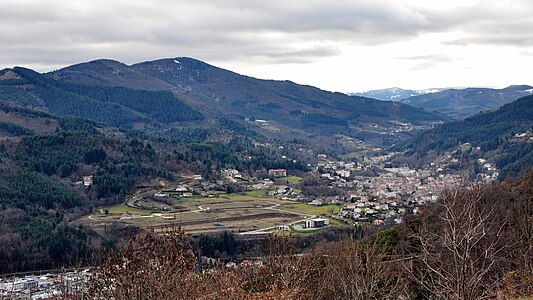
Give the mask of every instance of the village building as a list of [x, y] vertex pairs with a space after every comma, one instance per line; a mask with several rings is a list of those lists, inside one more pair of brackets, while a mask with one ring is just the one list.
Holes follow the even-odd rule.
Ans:
[[89, 176], [84, 176], [82, 181], [84, 186], [89, 186], [93, 184], [93, 176], [91, 175]]
[[305, 221], [305, 228], [318, 228], [323, 227], [329, 225], [329, 221], [328, 219], [316, 218], [312, 218], [314, 219], [309, 219]]
[[279, 177], [285, 177], [287, 176], [287, 172], [286, 169], [269, 169], [268, 172], [270, 176]]

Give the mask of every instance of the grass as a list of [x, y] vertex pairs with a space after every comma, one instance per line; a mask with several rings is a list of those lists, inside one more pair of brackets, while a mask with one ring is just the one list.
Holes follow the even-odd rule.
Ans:
[[271, 197], [267, 195], [268, 191], [269, 190], [255, 190], [253, 191], [246, 192], [246, 195], [257, 198], [266, 198]]
[[302, 179], [301, 177], [295, 176], [287, 176], [279, 179], [288, 182], [290, 184], [294, 185], [299, 184]]
[[295, 234], [307, 236], [305, 235], [311, 235], [319, 232], [324, 230], [327, 227], [312, 228], [314, 229], [298, 230], [296, 229], [292, 226], [290, 226], [290, 232]]
[[329, 213], [330, 208], [333, 212], [333, 213], [337, 213], [340, 209], [340, 207], [335, 205], [329, 205], [317, 206], [305, 204], [291, 204], [287, 205], [283, 205], [278, 208], [285, 210], [298, 212], [313, 215], [331, 214]]
[[148, 210], [144, 209], [138, 209], [130, 207], [125, 204], [118, 204], [116, 205], [111, 206], [107, 207], [104, 207], [103, 210], [108, 210], [110, 214], [122, 214], [127, 213], [139, 215], [149, 215], [157, 211]]
[[[269, 198], [270, 197], [265, 195], [264, 197], [248, 195], [249, 192], [245, 194], [227, 194], [222, 197], [224, 197], [231, 200], [237, 201], [256, 200], [264, 200]], [[256, 191], [251, 191], [254, 192]]]
[[341, 227], [342, 226], [347, 226], [346, 223], [343, 223], [337, 220], [333, 219], [329, 219], [329, 222], [331, 226]]

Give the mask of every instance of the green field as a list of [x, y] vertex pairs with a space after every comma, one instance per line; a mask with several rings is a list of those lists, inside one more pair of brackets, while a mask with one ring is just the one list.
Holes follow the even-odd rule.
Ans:
[[330, 214], [329, 210], [331, 209], [333, 213], [337, 213], [340, 209], [340, 207], [335, 205], [329, 205], [317, 206], [305, 204], [292, 204], [279, 206], [279, 209], [298, 212], [313, 215], [315, 215]]
[[111, 206], [107, 207], [104, 207], [103, 210], [108, 210], [110, 214], [121, 214], [128, 213], [138, 215], [149, 215], [158, 211], [152, 210], [138, 209], [130, 207], [125, 204], [119, 204]]
[[338, 227], [343, 226], [347, 226], [347, 224], [345, 223], [340, 222], [337, 220], [333, 219], [329, 219], [330, 225], [332, 226], [336, 226]]
[[302, 179], [301, 177], [295, 176], [286, 176], [288, 177], [283, 177], [279, 179], [288, 182], [290, 184], [294, 185], [299, 184]]
[[264, 196], [260, 196], [261, 193], [253, 194], [247, 194], [250, 193], [259, 192], [257, 191], [250, 191], [252, 192], [248, 192], [245, 194], [227, 194], [223, 196], [225, 198], [236, 201], [255, 200], [263, 200], [270, 199], [273, 197], [267, 196], [267, 195], [263, 193]]
[[256, 198], [267, 198], [272, 197], [267, 195], [268, 190], [256, 190], [252, 191], [246, 192], [246, 195]]

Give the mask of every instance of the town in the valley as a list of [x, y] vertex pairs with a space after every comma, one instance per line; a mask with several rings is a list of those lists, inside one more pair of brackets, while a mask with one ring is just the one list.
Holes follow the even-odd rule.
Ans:
[[[123, 204], [100, 208], [93, 214], [78, 221], [96, 227], [106, 227], [117, 222], [161, 231], [178, 226], [192, 234], [227, 231], [243, 236], [263, 235], [278, 232], [298, 234], [303, 233], [307, 234], [332, 226], [378, 226], [385, 227], [400, 223], [404, 214], [417, 214], [421, 205], [435, 202], [443, 190], [467, 185], [472, 182], [488, 182], [498, 178], [498, 171], [493, 164], [482, 158], [474, 162], [476, 172], [462, 168], [460, 158], [453, 154], [445, 155], [423, 167], [415, 168], [405, 164], [391, 163], [391, 159], [398, 153], [386, 153], [378, 148], [369, 148], [367, 153], [380, 153], [376, 155], [341, 158], [334, 158], [322, 153], [315, 153], [310, 149], [298, 148], [292, 153], [303, 153], [309, 158], [306, 171], [279, 169], [269, 169], [256, 176], [231, 168], [219, 170], [216, 177], [207, 179], [198, 174], [183, 175], [178, 182], [170, 182], [157, 179], [143, 186], [139, 186], [136, 192], [128, 196]], [[283, 154], [283, 146], [265, 145], [280, 150], [280, 158], [297, 162], [295, 158]], [[91, 185], [90, 179], [85, 178], [80, 184]], [[468, 143], [458, 148], [473, 150]]]

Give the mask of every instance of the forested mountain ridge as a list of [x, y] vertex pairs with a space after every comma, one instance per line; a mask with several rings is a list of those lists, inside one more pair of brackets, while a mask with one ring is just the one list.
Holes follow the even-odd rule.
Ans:
[[422, 133], [413, 139], [392, 148], [396, 150], [406, 151], [404, 155], [419, 163], [428, 162], [436, 155], [441, 155], [457, 148], [468, 142], [469, 150], [456, 152], [459, 157], [463, 155], [467, 156], [471, 154], [475, 158], [491, 159], [502, 172], [501, 177], [509, 175], [513, 176], [533, 165], [533, 96], [526, 96], [503, 106], [498, 110], [487, 113], [481, 113], [463, 120], [444, 124]]
[[192, 58], [179, 57], [139, 63], [129, 66], [115, 61], [99, 60], [76, 65], [45, 74], [50, 78], [62, 82], [78, 83], [101, 86], [121, 86], [134, 89], [168, 90], [201, 111], [208, 117], [216, 115], [224, 115], [238, 121], [246, 118], [266, 120], [271, 126], [265, 131], [279, 135], [300, 136], [308, 134], [317, 134], [330, 137], [333, 133], [341, 133], [353, 136], [359, 132], [366, 130], [370, 122], [388, 126], [390, 121], [408, 122], [414, 124], [424, 124], [448, 120], [445, 116], [429, 112], [398, 103], [385, 102], [367, 98], [329, 92], [314, 87], [301, 85], [288, 81], [262, 80], [242, 75], [216, 67]]
[[112, 127], [127, 128], [142, 127], [146, 126], [156, 128], [164, 124], [203, 120], [203, 115], [175, 97], [172, 93], [165, 91], [151, 91], [135, 90], [122, 87], [91, 86], [72, 83], [61, 83], [29, 69], [14, 67], [16, 68], [1, 71], [4, 75], [10, 73], [13, 78], [0, 80], [0, 100], [14, 105], [42, 110], [60, 116], [80, 117], [90, 119]]

